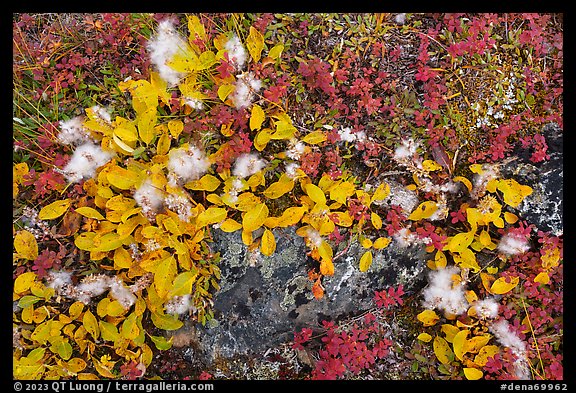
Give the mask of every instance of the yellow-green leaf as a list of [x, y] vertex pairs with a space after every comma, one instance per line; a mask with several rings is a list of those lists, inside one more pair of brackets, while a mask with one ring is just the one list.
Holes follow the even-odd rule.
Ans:
[[158, 350], [167, 350], [171, 348], [173, 344], [173, 338], [175, 337], [171, 337], [168, 341], [165, 336], [150, 336], [155, 345]]
[[261, 53], [263, 49], [264, 43], [264, 38], [262, 34], [255, 28], [252, 25], [249, 30], [249, 34], [246, 40], [246, 46], [255, 63], [259, 61], [261, 57]]
[[86, 217], [99, 220], [104, 220], [105, 218], [102, 214], [95, 209], [94, 209], [90, 207], [84, 206], [82, 207], [76, 208], [75, 211], [79, 214], [85, 217]]
[[509, 292], [517, 286], [519, 282], [519, 277], [501, 277], [494, 281], [491, 287], [491, 293], [501, 295]]
[[327, 140], [327, 136], [321, 131], [314, 131], [304, 136], [301, 140], [304, 142], [308, 144], [314, 145], [319, 144]]
[[154, 272], [154, 286], [158, 295], [162, 298], [166, 298], [168, 294], [170, 289], [172, 288], [172, 284], [177, 273], [177, 264], [174, 256], [170, 255], [159, 263]]
[[282, 44], [276, 44], [275, 46], [270, 49], [268, 56], [273, 59], [275, 60], [279, 58], [281, 55], [284, 49], [284, 45]]
[[273, 254], [276, 248], [276, 242], [273, 234], [269, 229], [265, 229], [261, 240], [261, 245], [260, 249], [263, 255], [269, 256]]
[[433, 345], [434, 353], [440, 362], [447, 365], [453, 360], [454, 354], [451, 349], [447, 341], [439, 336], [434, 337]]
[[181, 273], [174, 279], [173, 286], [169, 294], [169, 298], [176, 296], [182, 296], [187, 295], [192, 293], [192, 286], [195, 281], [198, 274], [195, 268], [192, 270]]
[[374, 228], [378, 230], [381, 229], [383, 224], [381, 219], [379, 215], [373, 212], [371, 214], [371, 221]]
[[371, 251], [369, 250], [364, 253], [360, 259], [359, 266], [360, 271], [365, 272], [368, 270], [371, 265], [373, 260], [373, 256]]
[[258, 203], [254, 208], [250, 210], [245, 213], [242, 220], [242, 224], [244, 231], [248, 232], [252, 232], [257, 229], [261, 227], [268, 216], [269, 210], [265, 203]]
[[120, 329], [120, 336], [128, 340], [132, 340], [136, 338], [140, 333], [140, 328], [138, 327], [136, 314], [132, 313], [124, 320]]
[[138, 132], [140, 138], [147, 146], [153, 141], [157, 134], [157, 130], [155, 126], [157, 122], [157, 109], [155, 106], [145, 110], [137, 116], [137, 120]]
[[195, 41], [197, 35], [200, 40], [205, 40], [206, 36], [206, 34], [204, 26], [196, 15], [193, 15], [188, 17], [188, 29], [190, 33], [190, 34], [191, 41]]
[[83, 320], [83, 325], [87, 332], [92, 335], [93, 339], [96, 340], [98, 339], [100, 332], [98, 322], [96, 318], [89, 309], [84, 314]]
[[259, 105], [255, 104], [253, 104], [251, 111], [250, 121], [249, 122], [249, 126], [252, 131], [260, 129], [263, 122], [264, 122], [265, 118], [265, 114], [263, 110]]
[[71, 199], [66, 199], [64, 200], [56, 201], [42, 208], [37, 216], [42, 220], [48, 220], [58, 218], [66, 212], [70, 206], [72, 201]]
[[386, 183], [382, 183], [377, 187], [372, 196], [371, 199], [370, 203], [372, 203], [376, 201], [382, 201], [386, 199], [389, 196], [390, 192], [390, 186]]
[[152, 312], [151, 317], [153, 324], [160, 329], [165, 330], [175, 330], [179, 329], [183, 326], [183, 322], [179, 320], [177, 316], [167, 314], [163, 314]]

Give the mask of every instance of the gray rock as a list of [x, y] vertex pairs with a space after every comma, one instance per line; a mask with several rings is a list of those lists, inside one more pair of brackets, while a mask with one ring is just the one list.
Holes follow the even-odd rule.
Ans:
[[[214, 296], [215, 317], [211, 324], [197, 327], [198, 346], [203, 352], [204, 362], [211, 363], [217, 358], [232, 358], [236, 356], [262, 352], [272, 347], [292, 340], [294, 332], [303, 327], [319, 326], [322, 320], [336, 320], [365, 311], [373, 304], [374, 291], [403, 284], [405, 291], [414, 291], [425, 285], [423, 276], [427, 254], [421, 245], [401, 249], [393, 242], [385, 249], [374, 253], [373, 263], [367, 272], [360, 272], [358, 268], [359, 258], [365, 250], [357, 244], [351, 244], [346, 252], [334, 260], [335, 274], [322, 280], [326, 295], [318, 301], [311, 292], [312, 283], [306, 274], [315, 262], [306, 255], [308, 251], [302, 238], [295, 234], [295, 228], [273, 231], [277, 241], [277, 249], [271, 257], [264, 256], [258, 252], [250, 253], [243, 244], [239, 233], [227, 233], [214, 230], [215, 248], [221, 252], [220, 268], [222, 273], [221, 288]], [[346, 246], [341, 244], [340, 250]]]
[[527, 197], [518, 207], [518, 215], [541, 230], [557, 236], [563, 234], [563, 141], [562, 130], [555, 125], [549, 125], [544, 130], [543, 134], [549, 147], [548, 151], [550, 159], [540, 163], [532, 163], [526, 154], [518, 154], [517, 159], [503, 166], [501, 172], [504, 176], [513, 178], [522, 184], [528, 185], [533, 188], [533, 193]]

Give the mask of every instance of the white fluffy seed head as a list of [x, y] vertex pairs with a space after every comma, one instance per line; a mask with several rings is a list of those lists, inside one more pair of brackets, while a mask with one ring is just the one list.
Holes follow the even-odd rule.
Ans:
[[210, 163], [204, 152], [195, 146], [191, 146], [187, 149], [180, 148], [171, 150], [169, 154], [168, 168], [170, 172], [176, 175], [181, 181], [186, 182], [198, 179], [207, 172], [210, 166]]
[[185, 74], [177, 71], [170, 67], [167, 63], [176, 54], [183, 51], [187, 46], [186, 40], [177, 32], [170, 20], [164, 20], [159, 23], [154, 36], [148, 41], [147, 48], [149, 52], [151, 62], [156, 68], [161, 78], [168, 83], [169, 86], [176, 86]]
[[85, 142], [85, 143], [77, 147], [68, 163], [63, 169], [63, 173], [69, 182], [74, 183], [86, 179], [94, 177], [98, 168], [106, 164], [113, 156], [113, 154], [108, 152], [103, 151], [101, 147], [91, 142]]
[[252, 153], [246, 153], [241, 155], [236, 159], [234, 167], [232, 172], [234, 176], [241, 178], [245, 178], [254, 174], [258, 172], [263, 169], [266, 165], [266, 161], [260, 158], [256, 154]]

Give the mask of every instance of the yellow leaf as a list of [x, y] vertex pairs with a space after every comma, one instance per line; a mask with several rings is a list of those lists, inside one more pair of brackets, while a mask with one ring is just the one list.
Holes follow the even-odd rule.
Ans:
[[116, 166], [114, 166], [108, 171], [107, 175], [107, 179], [110, 184], [122, 190], [127, 190], [134, 186], [139, 180], [138, 174], [132, 171]]
[[66, 212], [70, 206], [72, 201], [71, 199], [66, 199], [64, 200], [56, 201], [42, 208], [37, 216], [42, 220], [48, 220], [58, 218]]
[[265, 203], [258, 203], [254, 208], [250, 210], [245, 213], [242, 220], [242, 224], [244, 231], [248, 232], [252, 232], [257, 229], [261, 227], [268, 216], [269, 210]]
[[425, 201], [418, 206], [409, 216], [408, 219], [415, 221], [428, 218], [432, 216], [434, 212], [438, 209], [437, 203], [433, 201]]
[[276, 242], [273, 234], [269, 229], [265, 229], [263, 235], [262, 234], [261, 246], [260, 248], [263, 255], [269, 256], [273, 254], [276, 248]]
[[221, 85], [218, 89], [218, 96], [223, 102], [227, 100], [225, 99], [233, 92], [235, 88], [234, 85], [230, 85], [228, 84], [226, 85]]
[[84, 206], [85, 207], [76, 208], [75, 211], [79, 214], [86, 217], [95, 219], [100, 220], [104, 220], [105, 218], [101, 213], [94, 209], [90, 207]]
[[168, 295], [169, 291], [172, 287], [174, 279], [177, 273], [177, 264], [174, 256], [170, 255], [170, 256], [161, 261], [157, 266], [154, 272], [154, 286], [159, 297], [165, 299]]
[[372, 243], [371, 239], [367, 238], [365, 238], [361, 240], [360, 243], [361, 244], [363, 248], [371, 248], [373, 243]]
[[336, 217], [336, 221], [335, 224], [342, 227], [351, 227], [353, 224], [353, 220], [348, 213], [349, 212], [333, 212], [335, 213], [331, 213], [332, 216], [332, 214]]
[[541, 272], [534, 278], [534, 282], [540, 283], [545, 285], [549, 283], [550, 279], [549, 275], [545, 272]]
[[282, 44], [276, 44], [275, 46], [270, 49], [268, 56], [273, 59], [275, 60], [279, 58], [284, 49], [284, 45]]
[[177, 139], [183, 130], [184, 129], [184, 125], [182, 121], [180, 120], [170, 120], [168, 123], [168, 129], [173, 138]]
[[499, 190], [503, 193], [505, 203], [513, 207], [517, 207], [523, 200], [533, 192], [532, 188], [528, 186], [519, 184], [516, 180], [512, 179], [503, 179], [498, 181], [497, 188]]
[[426, 333], [420, 333], [417, 337], [417, 339], [423, 342], [430, 342], [432, 340], [432, 336], [430, 334]]
[[276, 199], [289, 192], [293, 189], [294, 185], [294, 180], [289, 178], [286, 174], [283, 174], [277, 182], [271, 184], [263, 193], [263, 195], [270, 199]]
[[266, 146], [269, 141], [271, 140], [272, 130], [269, 128], [264, 128], [257, 133], [254, 139], [254, 146], [258, 151], [262, 151]]
[[278, 217], [277, 226], [280, 227], [288, 227], [297, 224], [302, 218], [307, 209], [303, 207], [290, 207], [284, 211], [282, 215]]
[[379, 237], [375, 242], [374, 240], [373, 247], [375, 249], [381, 249], [385, 248], [390, 244], [392, 239], [390, 238], [383, 237]]
[[186, 183], [184, 187], [193, 190], [199, 190], [211, 192], [215, 191], [221, 183], [219, 179], [212, 175], [206, 173], [202, 178]]
[[73, 320], [77, 319], [81, 314], [84, 308], [84, 304], [82, 302], [76, 301], [70, 307], [68, 311], [70, 318]]
[[469, 330], [461, 330], [454, 336], [453, 341], [454, 355], [461, 361], [463, 361], [463, 355], [465, 354], [466, 350], [465, 345], [467, 337], [469, 333]]
[[147, 109], [138, 115], [136, 120], [138, 129], [138, 134], [141, 140], [147, 145], [148, 145], [153, 141], [157, 134], [155, 126], [157, 122], [157, 107], [152, 107]]
[[131, 154], [133, 153], [135, 149], [121, 140], [115, 133], [113, 136], [113, 140], [114, 142], [120, 150], [116, 149], [118, 151], [123, 154]]
[[255, 63], [259, 61], [261, 57], [261, 53], [263, 49], [264, 43], [264, 38], [262, 34], [258, 30], [251, 26], [249, 30], [249, 34], [246, 40], [246, 46]]
[[91, 334], [94, 340], [97, 340], [99, 336], [100, 332], [98, 322], [96, 318], [89, 309], [84, 314], [82, 322], [84, 327], [89, 334]]
[[373, 260], [373, 256], [371, 251], [369, 250], [364, 253], [360, 259], [359, 266], [360, 271], [365, 272], [368, 270], [371, 265]]
[[140, 328], [138, 327], [136, 314], [132, 313], [123, 321], [122, 325], [119, 330], [120, 335], [124, 338], [128, 340], [134, 340], [140, 333]]
[[474, 231], [470, 231], [468, 232], [460, 233], [450, 238], [447, 244], [444, 249], [453, 252], [461, 252], [465, 250], [471, 244], [474, 239]]
[[445, 255], [442, 251], [437, 251], [435, 255], [435, 261], [434, 259], [436, 269], [441, 269], [446, 267], [447, 263], [447, 259]]
[[504, 218], [507, 223], [512, 224], [516, 223], [518, 220], [518, 216], [512, 213], [508, 212], [504, 212]]
[[482, 230], [482, 231], [479, 237], [479, 240], [482, 245], [486, 247], [493, 243], [489, 234], [486, 230]]
[[132, 266], [133, 260], [130, 254], [125, 248], [121, 247], [118, 247], [114, 252], [114, 257], [113, 257], [115, 269], [119, 270], [120, 269], [128, 269]]
[[252, 244], [253, 240], [252, 232], [246, 231], [247, 230], [242, 230], [241, 235], [243, 243], [247, 246], [249, 246]]
[[448, 365], [453, 359], [454, 355], [447, 341], [439, 336], [434, 337], [433, 346], [434, 352], [440, 363]]
[[296, 128], [292, 124], [289, 118], [286, 120], [280, 120], [275, 122], [276, 130], [270, 134], [270, 138], [276, 140], [289, 139], [293, 138], [296, 131]]
[[482, 166], [481, 164], [471, 164], [469, 168], [473, 173], [482, 174], [483, 171]]
[[191, 42], [196, 40], [196, 36], [202, 41], [206, 39], [206, 34], [204, 26], [196, 15], [193, 15], [188, 17], [188, 29], [190, 33], [190, 38]]
[[346, 203], [348, 197], [354, 195], [355, 191], [355, 185], [350, 182], [346, 181], [336, 185], [330, 188], [330, 199], [331, 199], [342, 204]]
[[323, 258], [320, 262], [320, 273], [325, 276], [332, 276], [334, 273], [334, 266], [331, 258], [328, 260]]
[[445, 338], [447, 342], [452, 343], [456, 334], [460, 331], [456, 326], [448, 324], [444, 324], [441, 326], [441, 330], [446, 336]]
[[[509, 292], [517, 286], [519, 282], [519, 277], [501, 277], [494, 281], [491, 287], [491, 293], [501, 295]], [[508, 278], [508, 283], [507, 281]]]
[[192, 286], [195, 281], [198, 274], [195, 268], [193, 270], [181, 273], [174, 279], [173, 286], [168, 297], [181, 296], [187, 295], [192, 293]]
[[376, 213], [372, 212], [371, 215], [371, 221], [374, 228], [378, 230], [382, 228], [382, 223], [383, 225], [381, 218]]
[[422, 162], [422, 166], [425, 171], [434, 171], [441, 170], [442, 168], [442, 166], [435, 161], [433, 160], [425, 160]]
[[38, 245], [36, 240], [34, 236], [31, 232], [24, 230], [17, 232], [14, 238], [13, 243], [15, 249], [19, 257], [30, 260], [35, 260], [38, 256]]
[[493, 357], [495, 354], [499, 353], [499, 347], [495, 345], [486, 345], [481, 348], [476, 356], [475, 355], [474, 362], [475, 364], [481, 367], [485, 366], [489, 358]]
[[220, 226], [220, 228], [222, 231], [230, 233], [230, 232], [234, 232], [242, 228], [242, 224], [241, 224], [234, 220], [229, 218], [228, 218], [224, 220]]
[[455, 263], [459, 265], [461, 268], [472, 269], [474, 273], [479, 272], [481, 268], [478, 264], [476, 259], [476, 255], [471, 249], [467, 248], [460, 252], [452, 255]]
[[301, 141], [306, 143], [309, 144], [314, 145], [319, 144], [327, 140], [327, 136], [321, 131], [313, 131], [302, 138]]
[[475, 336], [465, 342], [465, 352], [476, 353], [478, 353], [480, 350], [482, 348], [489, 342], [492, 337], [490, 334], [482, 334], [484, 335]]
[[218, 223], [226, 219], [227, 214], [227, 210], [223, 208], [211, 207], [210, 207], [198, 215], [196, 219], [196, 227], [201, 228], [205, 226], [213, 224]]
[[326, 198], [324, 192], [317, 186], [311, 183], [305, 185], [305, 190], [308, 196], [317, 204], [322, 205], [326, 205]]
[[158, 139], [156, 151], [157, 149], [157, 154], [161, 156], [167, 154], [170, 149], [171, 142], [171, 138], [169, 134], [167, 133], [161, 133], [163, 134]]
[[370, 202], [371, 204], [376, 201], [382, 201], [386, 199], [390, 194], [390, 186], [386, 183], [382, 183], [377, 187], [372, 196]]
[[79, 358], [71, 358], [66, 364], [66, 369], [67, 369], [73, 373], [77, 373], [83, 370], [87, 367], [87, 364], [83, 359]]
[[121, 237], [118, 233], [107, 233], [101, 236], [98, 235], [93, 238], [94, 246], [90, 251], [98, 251], [105, 252], [114, 250], [119, 247], [121, 247], [123, 243], [123, 239]]
[[106, 311], [106, 315], [113, 317], [117, 317], [124, 314], [126, 310], [119, 301], [115, 300], [113, 300], [107, 304]]
[[425, 310], [423, 311], [417, 315], [417, 319], [421, 322], [422, 322], [424, 326], [432, 326], [436, 324], [440, 318], [433, 310]]
[[461, 176], [457, 176], [453, 178], [454, 181], [458, 181], [464, 184], [468, 190], [470, 192], [471, 192], [473, 188], [472, 184], [469, 179], [466, 178]]
[[465, 377], [469, 380], [477, 380], [483, 377], [483, 372], [480, 370], [476, 368], [465, 367], [463, 369]]
[[260, 129], [263, 122], [264, 122], [265, 118], [265, 114], [261, 107], [257, 104], [253, 104], [251, 111], [250, 121], [249, 122], [249, 126], [252, 131]]
[[31, 286], [34, 282], [36, 278], [36, 273], [32, 272], [26, 272], [21, 274], [15, 279], [14, 284], [14, 292], [18, 294], [23, 293], [30, 289]]

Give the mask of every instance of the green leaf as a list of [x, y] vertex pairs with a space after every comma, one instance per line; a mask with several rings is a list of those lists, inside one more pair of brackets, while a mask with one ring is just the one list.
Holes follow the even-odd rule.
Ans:
[[163, 336], [150, 336], [151, 340], [153, 341], [155, 345], [158, 350], [167, 350], [171, 348], [173, 343], [173, 337], [172, 337], [168, 340]]
[[151, 318], [154, 325], [160, 329], [165, 330], [175, 330], [179, 329], [183, 326], [183, 322], [179, 320], [177, 316], [170, 315], [157, 313], [151, 313]]

